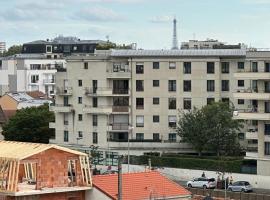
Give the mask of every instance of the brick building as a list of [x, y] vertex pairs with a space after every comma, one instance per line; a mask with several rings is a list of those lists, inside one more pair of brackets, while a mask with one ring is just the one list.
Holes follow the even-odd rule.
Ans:
[[54, 145], [26, 143], [16, 142], [0, 141], [0, 199], [9, 200], [82, 200], [87, 199], [86, 194], [92, 187], [92, 182], [89, 165], [89, 160], [87, 154]]

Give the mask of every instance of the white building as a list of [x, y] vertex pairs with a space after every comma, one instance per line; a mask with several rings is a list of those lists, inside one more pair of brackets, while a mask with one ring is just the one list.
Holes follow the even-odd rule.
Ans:
[[1, 42], [0, 40], [0, 53], [4, 53], [2, 52], [6, 51], [6, 43], [5, 42]]
[[38, 90], [46, 94], [50, 97], [54, 95], [55, 79], [56, 68], [58, 67], [65, 68], [66, 60], [57, 58], [55, 59], [47, 58], [45, 54], [20, 54], [8, 57], [2, 59], [0, 63], [0, 96], [10, 91], [14, 92], [15, 91], [34, 91]]

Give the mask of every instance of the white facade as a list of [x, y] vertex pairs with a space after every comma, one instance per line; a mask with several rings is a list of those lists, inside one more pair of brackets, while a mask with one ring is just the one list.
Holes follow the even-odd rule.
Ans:
[[[161, 51], [155, 50], [116, 50], [107, 55], [83, 56], [75, 56], [69, 57], [66, 72], [59, 72], [56, 76], [57, 89], [55, 106], [50, 109], [56, 113], [56, 122], [49, 125], [55, 129], [55, 139], [51, 140], [52, 143], [88, 149], [92, 145], [99, 146], [100, 150], [110, 151], [126, 154], [129, 148], [131, 154], [139, 155], [148, 152], [194, 152], [188, 144], [182, 143], [174, 128], [179, 114], [178, 110], [188, 110], [195, 106], [199, 108], [213, 101], [227, 101], [233, 104], [240, 114], [237, 119], [246, 119], [246, 126], [238, 136], [240, 141], [248, 149], [247, 156], [251, 153], [256, 154], [255, 159], [259, 158], [264, 161], [269, 159], [267, 148], [269, 148], [268, 132], [265, 132], [263, 127], [270, 121], [270, 114], [266, 113], [270, 111], [269, 96], [265, 92], [261, 94], [250, 92], [246, 95], [240, 92], [254, 88], [254, 83], [249, 79], [257, 79], [265, 82], [258, 81], [258, 87], [261, 91], [270, 78], [269, 73], [263, 71], [266, 63], [270, 62], [270, 52], [259, 52], [251, 53], [246, 50], [235, 49], [209, 50], [165, 50]], [[256, 62], [263, 72], [254, 74], [241, 73], [252, 68], [252, 62]], [[258, 100], [259, 113], [245, 112], [252, 107], [254, 98]], [[248, 131], [252, 122], [255, 130], [251, 138]], [[258, 160], [258, 173], [263, 174], [262, 166]], [[263, 107], [267, 105], [267, 111]]]
[[0, 40], [0, 53], [4, 53], [2, 52], [6, 51], [6, 43], [5, 42], [1, 42]]
[[38, 90], [46, 94], [50, 97], [54, 95], [56, 67], [65, 67], [66, 60], [62, 59], [49, 59], [42, 55], [36, 56], [38, 55], [26, 55], [20, 54], [22, 55], [9, 57], [2, 60], [2, 65], [0, 68], [0, 96], [9, 91], [34, 91]]

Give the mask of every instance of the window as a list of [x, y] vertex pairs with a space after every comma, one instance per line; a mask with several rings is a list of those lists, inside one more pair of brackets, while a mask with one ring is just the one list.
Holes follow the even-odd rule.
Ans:
[[64, 106], [70, 106], [69, 103], [69, 98], [66, 96], [64, 96], [63, 101]]
[[92, 125], [94, 126], [98, 126], [98, 115], [92, 115]]
[[153, 141], [159, 141], [160, 140], [159, 133], [153, 133]]
[[268, 101], [266, 102], [265, 103], [265, 113], [270, 113], [270, 102]]
[[214, 74], [215, 72], [215, 63], [213, 62], [207, 62], [207, 74]]
[[68, 142], [69, 140], [69, 132], [68, 131], [64, 131], [64, 142]]
[[215, 81], [213, 80], [207, 80], [207, 92], [214, 92], [215, 90]]
[[209, 105], [215, 102], [215, 98], [207, 98], [207, 105]]
[[83, 134], [82, 131], [78, 131], [78, 138], [83, 138]]
[[191, 62], [184, 62], [183, 65], [183, 73], [186, 74], [191, 74]]
[[265, 124], [265, 128], [264, 131], [265, 135], [270, 135], [270, 124]]
[[153, 100], [153, 104], [155, 105], [159, 105], [159, 98], [158, 97], [154, 97]]
[[256, 62], [252, 62], [252, 72], [258, 72], [258, 63]]
[[224, 73], [229, 73], [229, 62], [222, 62], [221, 65], [221, 72]]
[[177, 119], [175, 115], [170, 115], [169, 117], [168, 115], [168, 119], [169, 125], [168, 123], [169, 127], [176, 127], [176, 121]]
[[92, 106], [96, 108], [97, 106], [98, 108], [98, 98], [97, 97], [93, 97], [92, 100]]
[[93, 138], [92, 137], [93, 141], [93, 144], [97, 144], [98, 142], [98, 133], [97, 132], [93, 132], [92, 136]]
[[270, 142], [265, 142], [265, 155], [270, 155]]
[[238, 139], [240, 140], [244, 140], [245, 138], [245, 134], [243, 133], [238, 133]]
[[238, 87], [244, 87], [244, 80], [238, 80]]
[[184, 92], [191, 92], [191, 80], [184, 80], [183, 83], [183, 88]]
[[159, 62], [153, 62], [153, 69], [159, 69]]
[[159, 115], [154, 115], [153, 118], [153, 122], [155, 123], [159, 123]]
[[78, 97], [78, 104], [82, 104], [82, 97]]
[[136, 116], [136, 127], [144, 127], [144, 116], [140, 115], [138, 116]]
[[184, 98], [183, 102], [183, 106], [185, 110], [186, 109], [190, 110], [192, 105], [191, 103], [191, 99], [189, 98]]
[[78, 114], [78, 121], [82, 121], [83, 119], [83, 115], [82, 114]]
[[50, 45], [46, 45], [46, 53], [52, 53], [52, 46]]
[[143, 141], [144, 139], [144, 133], [136, 133], [136, 140]]
[[68, 113], [64, 113], [63, 117], [63, 121], [64, 125], [68, 125], [69, 124], [68, 119]]
[[144, 91], [144, 81], [142, 80], [136, 80], [136, 91]]
[[144, 64], [142, 63], [136, 63], [136, 74], [143, 74], [144, 72]]
[[38, 83], [39, 79], [39, 75], [31, 75], [31, 83]]
[[159, 87], [159, 80], [153, 80], [153, 87]]
[[144, 109], [144, 98], [136, 98], [136, 109]]
[[171, 92], [176, 91], [176, 80], [169, 80], [168, 83], [168, 91]]
[[81, 87], [82, 85], [82, 80], [78, 80], [78, 86]]
[[223, 98], [220, 100], [224, 103], [228, 103], [228, 105], [230, 101], [229, 98]]
[[169, 137], [168, 138], [169, 142], [176, 142], [176, 133], [169, 133]]
[[176, 69], [176, 62], [169, 62], [169, 69]]
[[244, 68], [244, 62], [238, 62], [238, 70], [243, 70]]
[[84, 62], [84, 69], [88, 69], [88, 62]]
[[238, 99], [238, 105], [240, 105], [244, 104], [244, 99]]
[[171, 109], [176, 109], [176, 98], [169, 98], [168, 101], [168, 108]]
[[229, 91], [229, 80], [222, 80], [222, 91]]

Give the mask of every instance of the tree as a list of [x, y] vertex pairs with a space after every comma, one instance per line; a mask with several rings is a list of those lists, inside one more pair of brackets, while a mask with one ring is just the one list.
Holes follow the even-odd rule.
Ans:
[[226, 103], [221, 102], [217, 102], [203, 107], [199, 110], [195, 108], [192, 110], [185, 113], [185, 112], [180, 113], [179, 122], [178, 121], [177, 132], [180, 137], [181, 137], [183, 142], [190, 143], [200, 156], [203, 151], [208, 151], [215, 152], [216, 156], [224, 155], [228, 155], [235, 154], [236, 150], [240, 150], [239, 143], [237, 139], [237, 135], [238, 131], [242, 128], [242, 121], [232, 119], [233, 111], [233, 107]]
[[96, 49], [98, 50], [102, 50], [117, 49], [132, 49], [132, 45], [124, 45], [126, 44], [120, 45], [115, 44], [117, 43], [109, 42], [108, 40], [108, 42], [100, 44], [97, 45]]
[[44, 106], [25, 108], [17, 111], [15, 115], [3, 126], [3, 133], [5, 140], [16, 141], [26, 142], [41, 143], [49, 143], [49, 139], [53, 134], [54, 130], [49, 128], [49, 122], [54, 121], [54, 113], [50, 112], [48, 105], [42, 105]]
[[20, 54], [22, 51], [22, 45], [14, 45], [10, 47], [9, 47], [8, 51], [6, 51], [0, 56], [4, 56], [5, 57], [17, 54]]

